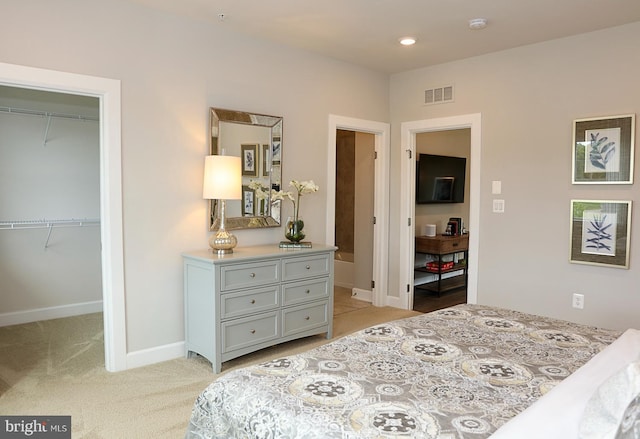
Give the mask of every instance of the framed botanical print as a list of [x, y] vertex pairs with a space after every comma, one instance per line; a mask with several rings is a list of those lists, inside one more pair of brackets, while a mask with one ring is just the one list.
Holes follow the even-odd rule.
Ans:
[[571, 200], [570, 262], [582, 264], [599, 265], [621, 268], [629, 268], [629, 254], [631, 215], [631, 201], [593, 200]]
[[258, 144], [242, 144], [241, 147], [242, 169], [242, 176], [249, 176], [258, 177]]
[[254, 216], [255, 212], [255, 191], [248, 186], [244, 185], [242, 187], [242, 216]]
[[635, 139], [635, 114], [602, 118], [578, 119], [574, 121], [573, 144], [572, 165], [572, 184], [633, 184], [634, 145]]

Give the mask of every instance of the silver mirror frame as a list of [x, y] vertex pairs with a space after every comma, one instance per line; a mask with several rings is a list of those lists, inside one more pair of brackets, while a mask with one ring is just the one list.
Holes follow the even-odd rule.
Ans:
[[[282, 152], [282, 131], [283, 117], [210, 107], [210, 155], [217, 155], [221, 153], [219, 143], [221, 122], [232, 123], [255, 126], [269, 127], [271, 135], [270, 156], [270, 169], [269, 176], [271, 187], [275, 184], [278, 191], [282, 182], [272, 182], [274, 149], [278, 148], [278, 154], [280, 170], [279, 176], [281, 180]], [[257, 228], [280, 227], [280, 210], [281, 200], [272, 201], [268, 198], [266, 202], [268, 207], [267, 215], [259, 216], [227, 217], [225, 221], [226, 230], [248, 229]], [[217, 231], [220, 225], [220, 219], [218, 213], [219, 200], [210, 200], [209, 217], [210, 231]]]

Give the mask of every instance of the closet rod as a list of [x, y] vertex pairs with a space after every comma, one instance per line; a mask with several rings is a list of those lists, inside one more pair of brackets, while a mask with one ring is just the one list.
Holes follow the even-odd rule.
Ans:
[[75, 227], [96, 226], [100, 226], [100, 219], [85, 218], [83, 219], [77, 219], [35, 220], [5, 221], [0, 221], [0, 230], [32, 229], [39, 228], [68, 227]]
[[97, 118], [79, 115], [62, 113], [50, 112], [16, 108], [8, 107], [0, 107], [0, 112], [11, 114], [34, 115], [32, 116], [51, 117], [69, 119], [84, 121], [99, 121], [99, 118]]

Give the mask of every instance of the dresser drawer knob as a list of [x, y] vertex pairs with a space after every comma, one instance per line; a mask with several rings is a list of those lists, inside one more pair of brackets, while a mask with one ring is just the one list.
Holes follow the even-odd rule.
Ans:
[[307, 320], [310, 320], [310, 316], [306, 316], [305, 319], [305, 320], [309, 321]]
[[255, 304], [256, 300], [255, 302], [255, 299], [252, 299], [250, 303], [253, 304]]
[[306, 294], [310, 294], [310, 289], [308, 289], [304, 292], [306, 292]]
[[256, 276], [255, 273], [251, 272], [249, 276], [252, 278], [254, 278]]
[[310, 265], [307, 265], [306, 268], [308, 270], [311, 268]]
[[251, 334], [255, 334], [256, 330], [254, 329], [253, 328], [250, 332]]

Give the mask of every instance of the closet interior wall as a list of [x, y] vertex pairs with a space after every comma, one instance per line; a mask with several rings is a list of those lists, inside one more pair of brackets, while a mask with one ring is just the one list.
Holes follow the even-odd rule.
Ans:
[[101, 259], [100, 240], [100, 192], [99, 103], [97, 98], [0, 86], [0, 298], [0, 326], [102, 311]]

